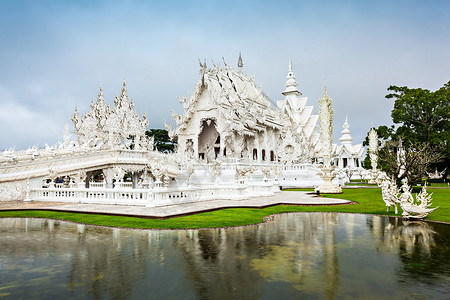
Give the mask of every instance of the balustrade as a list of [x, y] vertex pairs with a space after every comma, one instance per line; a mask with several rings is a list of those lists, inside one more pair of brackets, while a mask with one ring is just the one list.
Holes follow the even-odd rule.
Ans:
[[114, 204], [156, 206], [170, 205], [200, 201], [222, 199], [226, 199], [235, 200], [248, 198], [250, 196], [260, 196], [273, 194], [278, 186], [276, 180], [272, 179], [267, 179], [263, 181], [255, 182], [252, 180], [240, 180], [236, 182], [228, 184], [212, 184], [195, 187], [179, 188], [166, 188], [155, 185], [155, 188], [145, 189], [132, 189], [128, 182], [123, 184], [122, 188], [117, 186], [113, 189], [105, 188], [102, 182], [95, 183], [91, 181], [90, 188], [61, 188], [53, 187], [32, 189], [30, 192], [30, 200], [35, 201], [55, 201], [81, 203]]

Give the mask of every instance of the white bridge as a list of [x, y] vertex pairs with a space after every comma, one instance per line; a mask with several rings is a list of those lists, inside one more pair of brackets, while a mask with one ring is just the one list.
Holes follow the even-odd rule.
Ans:
[[0, 164], [0, 200], [53, 201], [80, 203], [115, 204], [132, 205], [158, 206], [217, 199], [243, 199], [253, 196], [273, 195], [279, 189], [276, 177], [269, 174], [275, 170], [275, 164], [257, 166], [236, 162], [229, 162], [222, 165], [212, 164], [197, 164], [190, 172], [178, 163], [180, 157], [175, 154], [165, 154], [154, 151], [117, 149], [113, 150], [103, 150], [74, 148], [74, 149], [61, 149], [57, 151], [41, 150], [33, 152], [21, 151], [8, 156], [2, 154]]

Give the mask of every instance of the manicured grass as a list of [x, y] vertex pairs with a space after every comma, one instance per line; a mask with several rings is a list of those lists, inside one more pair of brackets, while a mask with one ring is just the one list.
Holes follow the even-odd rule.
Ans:
[[[262, 222], [264, 217], [269, 215], [290, 212], [343, 212], [369, 214], [390, 215], [394, 215], [393, 209], [387, 214], [386, 207], [381, 197], [381, 192], [379, 188], [368, 188], [366, 189], [344, 189], [344, 193], [337, 195], [322, 195], [327, 198], [340, 198], [358, 202], [358, 204], [352, 205], [314, 206], [305, 206], [279, 205], [261, 209], [237, 208], [227, 209], [168, 219], [163, 220], [113, 216], [71, 213], [48, 211], [6, 211], [0, 212], [0, 217], [34, 217], [58, 219], [87, 224], [106, 226], [136, 228], [173, 229], [202, 228], [211, 228], [250, 225]], [[433, 193], [433, 207], [440, 206], [437, 210], [431, 213], [426, 219], [450, 223], [450, 189], [437, 189], [429, 188], [428, 191]], [[402, 210], [399, 208], [399, 216]]]

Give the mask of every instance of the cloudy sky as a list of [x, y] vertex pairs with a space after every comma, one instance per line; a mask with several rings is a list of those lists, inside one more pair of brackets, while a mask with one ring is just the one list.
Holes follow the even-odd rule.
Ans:
[[37, 1], [1, 0], [0, 5], [0, 149], [12, 147], [23, 149], [33, 145], [53, 144], [62, 138], [65, 124], [71, 124], [70, 118], [76, 105], [83, 114], [89, 109], [90, 100], [97, 96], [99, 85], [103, 84], [106, 99], [112, 104], [114, 96], [120, 92], [122, 81], [126, 79], [130, 97], [134, 99], [137, 111], [141, 114], [146, 110], [150, 123], [149, 128], [162, 128], [164, 119], [171, 120], [170, 111], [183, 112], [177, 96], [189, 96], [198, 79], [198, 58], [218, 62], [224, 57], [228, 63], [235, 63], [241, 50], [244, 61], [244, 72], [255, 76], [255, 80], [274, 102], [282, 99], [289, 59], [292, 59], [300, 90], [317, 112], [317, 104], [323, 90], [323, 78], [326, 78], [328, 95], [332, 98], [335, 112], [335, 138], [339, 137], [342, 124], [347, 113], [355, 142], [361, 143], [371, 125], [389, 124], [392, 101], [384, 98], [388, 85], [419, 87], [435, 90], [450, 80], [450, 1], [387, 1], [366, 1], [362, 0], [322, 1], [111, 1]]

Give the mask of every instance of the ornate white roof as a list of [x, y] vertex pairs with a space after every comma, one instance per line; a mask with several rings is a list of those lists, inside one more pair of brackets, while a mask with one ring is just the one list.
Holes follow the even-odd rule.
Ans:
[[[173, 130], [170, 125], [165, 124], [173, 137], [178, 135], [185, 131], [189, 122], [196, 111], [210, 109], [217, 109], [222, 118], [226, 121], [227, 131], [235, 131], [241, 134], [253, 135], [255, 131], [263, 131], [265, 127], [269, 127], [281, 129], [281, 124], [276, 110], [272, 107], [269, 99], [254, 82], [254, 78], [246, 75], [241, 70], [237, 71], [224, 61], [224, 67], [214, 64], [214, 68], [208, 68], [206, 63], [200, 63], [200, 78], [190, 98], [181, 97], [180, 102], [183, 103], [184, 115], [182, 116], [172, 113], [177, 125], [176, 130]], [[207, 93], [210, 103], [200, 103], [201, 96]]]
[[91, 110], [80, 117], [77, 107], [72, 119], [80, 146], [85, 145], [89, 147], [114, 148], [122, 146], [130, 146], [133, 141], [137, 149], [146, 149], [149, 145], [148, 141], [145, 136], [145, 132], [149, 123], [144, 112], [142, 120], [134, 109], [133, 100], [128, 98], [126, 86], [126, 82], [124, 81], [120, 97], [116, 96], [114, 101], [115, 105], [113, 109], [110, 106], [105, 104], [104, 96], [102, 87], [101, 86], [96, 102], [92, 98], [91, 106]]

